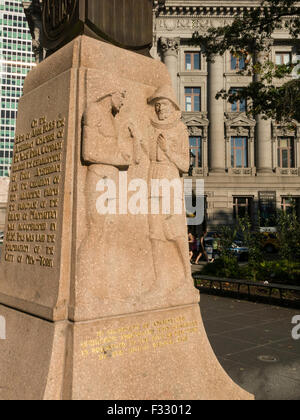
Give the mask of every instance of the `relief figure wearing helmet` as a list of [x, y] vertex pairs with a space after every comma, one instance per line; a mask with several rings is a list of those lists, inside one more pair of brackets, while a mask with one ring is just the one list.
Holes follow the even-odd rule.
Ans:
[[[149, 217], [150, 238], [152, 246], [153, 258], [156, 275], [156, 284], [154, 295], [178, 293], [184, 288], [188, 292], [195, 292], [191, 279], [191, 269], [188, 254], [186, 213], [185, 208], [182, 175], [188, 172], [190, 163], [189, 154], [189, 140], [186, 126], [181, 120], [181, 112], [172, 89], [169, 85], [158, 89], [148, 100], [148, 104], [153, 107], [149, 144], [149, 157], [150, 161], [149, 184], [160, 184], [160, 188], [152, 188], [150, 199], [156, 201], [160, 208], [159, 214], [153, 214], [153, 207]], [[169, 187], [170, 195], [170, 207], [164, 211], [164, 193], [163, 184]]]

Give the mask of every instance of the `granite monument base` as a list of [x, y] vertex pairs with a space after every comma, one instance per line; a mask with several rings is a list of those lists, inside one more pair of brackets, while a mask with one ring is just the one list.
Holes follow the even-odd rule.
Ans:
[[187, 306], [126, 316], [109, 318], [87, 322], [71, 322], [65, 321], [53, 323], [1, 306], [0, 311], [6, 317], [8, 334], [6, 341], [0, 341], [0, 400], [24, 399], [37, 400], [184, 400], [246, 400], [252, 397], [233, 383], [218, 363], [208, 341], [201, 319], [198, 305]]
[[[37, 66], [27, 77], [19, 107], [10, 184], [5, 236], [0, 269], [0, 316], [6, 321], [6, 340], [0, 340], [0, 399], [154, 399], [253, 399], [250, 395], [233, 383], [220, 366], [209, 344], [200, 315], [198, 291], [194, 288], [189, 264], [185, 209], [181, 216], [174, 213], [149, 215], [140, 205], [149, 201], [148, 190], [143, 197], [136, 189], [137, 181], [147, 189], [151, 177], [181, 182], [180, 175], [189, 168], [188, 133], [180, 119], [181, 113], [171, 86], [170, 76], [162, 63], [83, 36], [76, 39]], [[101, 196], [111, 182], [116, 188], [117, 195]], [[107, 204], [118, 212], [103, 212], [103, 205]], [[160, 202], [162, 196], [158, 192], [156, 202]], [[129, 194], [124, 201], [124, 190]]]

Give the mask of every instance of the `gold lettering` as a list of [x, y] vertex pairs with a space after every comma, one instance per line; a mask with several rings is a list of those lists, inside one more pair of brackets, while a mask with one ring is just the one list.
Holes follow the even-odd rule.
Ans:
[[20, 221], [21, 217], [21, 214], [19, 213], [9, 213], [8, 216], [8, 221]]
[[55, 243], [55, 235], [47, 235], [47, 242], [50, 243]]
[[[10, 194], [8, 206], [8, 223], [5, 246], [6, 253], [4, 257], [6, 262], [15, 262], [19, 264], [36, 265], [47, 268], [54, 268], [54, 261], [57, 225], [58, 211], [60, 204], [60, 190], [58, 186], [62, 169], [62, 153], [64, 146], [65, 125], [66, 119], [60, 113], [57, 119], [48, 120], [45, 116], [32, 119], [26, 133], [16, 135], [11, 180]], [[66, 7], [69, 7], [69, 3], [65, 3]]]
[[46, 247], [46, 255], [52, 255], [53, 257], [54, 253], [54, 247]]
[[45, 190], [44, 191], [44, 197], [48, 197], [55, 196], [59, 195], [59, 188], [57, 187], [53, 187], [55, 188], [49, 188]]
[[34, 257], [30, 256], [32, 255], [27, 255], [26, 258], [26, 264], [29, 265], [35, 265], [35, 262]]
[[51, 199], [50, 202], [50, 208], [54, 208], [58, 207], [58, 199]]
[[38, 120], [36, 119], [34, 120], [33, 120], [31, 124], [31, 128], [36, 128], [38, 125]]
[[41, 188], [45, 186], [49, 186], [51, 182], [51, 178], [49, 177], [45, 178], [41, 178], [37, 180], [31, 181], [30, 184], [30, 188], [33, 189], [37, 188]]
[[14, 255], [10, 254], [7, 254], [6, 252], [5, 257], [5, 261], [8, 262], [12, 262], [10, 263], [14, 262]]

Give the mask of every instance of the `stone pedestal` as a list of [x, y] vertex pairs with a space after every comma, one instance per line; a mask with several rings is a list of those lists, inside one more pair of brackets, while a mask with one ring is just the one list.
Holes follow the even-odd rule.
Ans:
[[[119, 214], [99, 215], [98, 208], [102, 187], [114, 180], [120, 192], [122, 183], [143, 179], [148, 183], [149, 171], [159, 170], [151, 155], [155, 151], [159, 125], [152, 126], [153, 107], [147, 104], [159, 87], [161, 95], [176, 103], [170, 91], [171, 81], [165, 66], [158, 62], [83, 36], [73, 41], [36, 67], [27, 77], [19, 108], [9, 195], [9, 204], [0, 273], [0, 316], [5, 318], [7, 335], [6, 340], [0, 340], [0, 399], [251, 399], [250, 395], [234, 384], [218, 364], [207, 339], [199, 311], [199, 294], [187, 269], [188, 249], [187, 242], [178, 240], [181, 234], [175, 225], [164, 219], [153, 219], [170, 229], [168, 239], [155, 237], [158, 231], [146, 214]], [[106, 201], [112, 205], [122, 203], [121, 194]], [[165, 159], [161, 148], [158, 159]], [[123, 100], [122, 111], [116, 116]], [[167, 135], [168, 127], [161, 131]]]

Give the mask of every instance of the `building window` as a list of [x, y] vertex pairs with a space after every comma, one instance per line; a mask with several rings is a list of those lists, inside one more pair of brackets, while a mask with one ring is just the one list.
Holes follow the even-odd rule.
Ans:
[[235, 220], [239, 218], [243, 218], [247, 216], [252, 218], [252, 211], [253, 197], [233, 197], [233, 216]]
[[288, 214], [292, 214], [295, 212], [296, 215], [299, 220], [300, 216], [300, 198], [298, 197], [282, 197], [281, 204], [281, 208], [284, 212]]
[[[0, 149], [0, 176], [8, 176], [11, 160], [15, 134], [16, 111], [18, 106], [18, 99], [22, 93], [22, 88], [25, 77], [34, 65], [34, 56], [32, 52], [32, 47], [31, 36], [22, 5], [21, 1], [3, 1], [1, 4], [0, 19], [1, 17], [1, 33], [0, 54], [3, 62], [1, 68], [1, 106]], [[22, 38], [26, 39], [23, 42]]]
[[291, 63], [292, 61], [292, 57], [290, 52], [276, 52], [275, 57], [276, 66], [277, 65], [287, 65]]
[[187, 71], [200, 70], [201, 68], [201, 56], [200, 52], [186, 52], [185, 55], [185, 70]]
[[192, 88], [189, 87], [185, 88], [185, 111], [188, 112], [197, 112], [201, 110], [201, 88], [199, 87]]
[[231, 62], [231, 70], [244, 70], [245, 68], [246, 63], [246, 59], [245, 55], [239, 54], [231, 54], [230, 58]]
[[276, 226], [277, 222], [277, 210], [276, 191], [259, 191], [258, 194], [259, 221], [260, 227], [272, 227]]
[[294, 142], [294, 138], [292, 137], [282, 137], [278, 139], [278, 167], [281, 168], [293, 168], [295, 167], [295, 163]]
[[[247, 104], [246, 99], [240, 99], [231, 104], [231, 112], [246, 112], [247, 108]], [[241, 88], [232, 88], [231, 90], [230, 88], [230, 93], [235, 94], [237, 94], [240, 90], [241, 92]]]
[[246, 137], [231, 137], [231, 164], [232, 168], [247, 168], [248, 166], [248, 138]]
[[293, 211], [295, 207], [295, 199], [291, 197], [282, 197], [282, 201], [281, 206], [283, 211], [289, 214], [291, 214]]
[[202, 166], [202, 141], [201, 137], [191, 137], [189, 138], [190, 146], [190, 165], [194, 168], [201, 168]]

